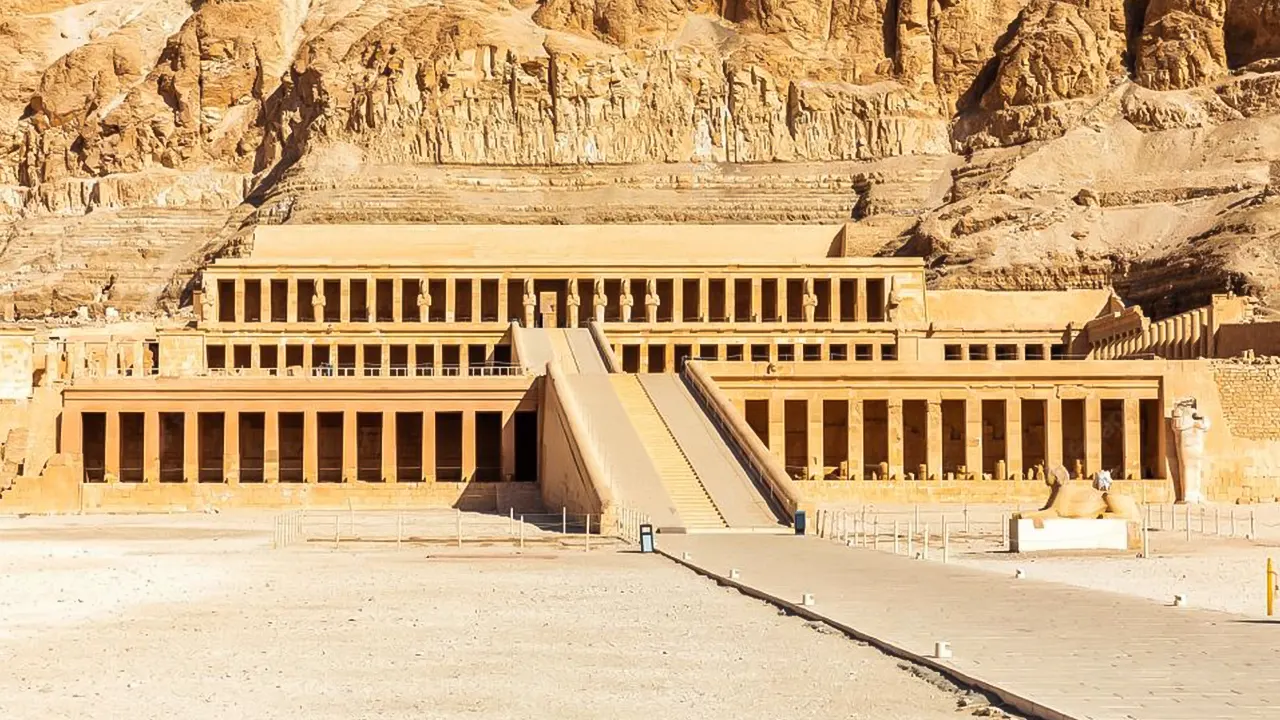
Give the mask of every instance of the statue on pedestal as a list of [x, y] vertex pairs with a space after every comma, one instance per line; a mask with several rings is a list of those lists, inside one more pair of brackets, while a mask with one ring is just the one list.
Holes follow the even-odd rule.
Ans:
[[203, 322], [213, 322], [216, 318], [216, 299], [213, 295], [211, 285], [206, 277], [202, 275], [201, 282], [200, 320]]
[[805, 322], [810, 323], [815, 321], [817, 307], [819, 302], [814, 287], [814, 282], [812, 278], [805, 278], [803, 284], [803, 309]]
[[1204, 499], [1202, 489], [1207, 473], [1208, 461], [1204, 458], [1205, 436], [1210, 426], [1209, 419], [1196, 410], [1196, 402], [1193, 397], [1177, 401], [1172, 413], [1171, 423], [1177, 438], [1177, 453], [1180, 475], [1180, 498], [1183, 503], [1201, 503]]
[[646, 309], [646, 318], [648, 323], [656, 323], [657, 319], [658, 309], [662, 303], [657, 288], [656, 279], [650, 278], [646, 284], [646, 292], [644, 300]]
[[576, 327], [579, 321], [579, 308], [581, 304], [581, 298], [578, 292], [577, 281], [570, 281], [566, 301], [568, 316], [568, 326], [572, 327]]
[[594, 315], [597, 322], [604, 322], [607, 303], [607, 296], [605, 290], [605, 281], [601, 278], [597, 278], [594, 285], [593, 305]]
[[[1141, 519], [1141, 513], [1135, 499], [1131, 496], [1100, 490], [1097, 484], [1084, 481], [1072, 481], [1066, 468], [1060, 465], [1049, 471], [1046, 482], [1051, 488], [1050, 498], [1043, 509], [1035, 512], [1022, 513], [1016, 517], [1027, 519], [1064, 518], [1086, 519], [1115, 518], [1136, 521]], [[1109, 476], [1106, 481], [1109, 487]]]

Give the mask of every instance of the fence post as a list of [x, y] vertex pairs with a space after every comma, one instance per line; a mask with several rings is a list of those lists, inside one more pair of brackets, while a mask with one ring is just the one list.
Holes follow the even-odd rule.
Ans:
[[514, 508], [509, 505], [509, 524], [508, 528], [510, 536], [515, 534], [514, 523]]
[[907, 542], [906, 551], [909, 558], [914, 558], [914, 544], [915, 528], [909, 528], [907, 535]]
[[1184, 512], [1185, 530], [1185, 539], [1190, 541], [1191, 535], [1191, 506], [1189, 502], [1185, 507]]
[[402, 539], [403, 529], [403, 517], [402, 513], [397, 513], [396, 520], [396, 546], [400, 547]]
[[519, 546], [522, 550], [524, 547], [525, 528], [524, 519], [524, 515], [520, 515], [519, 538]]
[[456, 523], [457, 545], [460, 549], [463, 545], [462, 522], [462, 514], [460, 509], [457, 509], [456, 514]]
[[893, 552], [897, 556], [900, 552], [899, 529], [899, 520], [895, 519], [893, 533], [894, 538], [893, 543]]
[[1214, 520], [1214, 532], [1215, 536], [1221, 536], [1220, 519], [1220, 508], [1215, 505]]
[[949, 525], [944, 516], [942, 523], [942, 562], [946, 565], [949, 561]]
[[1234, 507], [1229, 508], [1230, 536], [1230, 537], [1234, 538], [1236, 533], [1236, 529]]
[[567, 535], [567, 509], [562, 505], [562, 535]]
[[1255, 513], [1252, 509], [1250, 512], [1250, 530], [1248, 539], [1252, 540], [1256, 540], [1256, 532]]
[[873, 517], [873, 538], [872, 545], [873, 549], [878, 551], [879, 547], [879, 539], [878, 514]]
[[1008, 548], [1009, 540], [1008, 536], [1009, 524], [1009, 517], [1002, 512], [1000, 521], [1001, 527], [1001, 546], [1004, 550]]
[[963, 507], [963, 511], [964, 533], [967, 535], [970, 529], [969, 511], [966, 502]]
[[922, 543], [922, 547], [923, 559], [928, 560], [929, 556], [930, 525], [930, 524], [926, 522], [923, 526]]
[[590, 518], [590, 514], [588, 513], [585, 520], [585, 543], [586, 551], [590, 551], [590, 529], [591, 525]]
[[334, 520], [334, 545], [336, 549], [340, 541], [340, 515], [335, 511]]

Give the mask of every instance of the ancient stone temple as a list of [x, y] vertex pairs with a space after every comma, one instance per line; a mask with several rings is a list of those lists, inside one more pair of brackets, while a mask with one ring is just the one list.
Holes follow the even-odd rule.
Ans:
[[758, 526], [787, 522], [795, 510], [830, 500], [997, 501], [1043, 498], [1047, 473], [1060, 465], [1075, 478], [1109, 470], [1118, 490], [1159, 502], [1181, 497], [1179, 453], [1172, 412], [1192, 401], [1197, 413], [1215, 421], [1195, 465], [1200, 492], [1214, 500], [1276, 495], [1280, 447], [1274, 407], [1277, 366], [1246, 359], [1280, 338], [1274, 325], [1254, 321], [1248, 299], [1220, 295], [1203, 308], [1153, 321], [1106, 290], [1011, 292], [930, 289], [919, 258], [854, 256], [841, 226], [655, 225], [570, 226], [260, 225], [242, 256], [215, 259], [194, 280], [190, 314], [163, 323], [124, 321], [108, 311], [59, 328], [9, 321], [0, 336], [3, 445], [0, 511], [188, 510], [244, 506], [454, 506], [497, 510], [550, 507], [606, 514], [629, 506], [667, 527]]

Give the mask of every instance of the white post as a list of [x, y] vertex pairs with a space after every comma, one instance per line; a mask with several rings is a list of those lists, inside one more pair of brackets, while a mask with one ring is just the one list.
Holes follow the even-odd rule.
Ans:
[[590, 551], [590, 529], [591, 525], [590, 520], [590, 514], [588, 513], [585, 519], [585, 547], [586, 551]]
[[964, 531], [966, 535], [970, 532], [969, 516], [969, 511], [966, 502], [963, 507], [963, 513]]
[[899, 555], [900, 551], [899, 528], [899, 522], [896, 518], [894, 521], [893, 538], [893, 551], [895, 555]]
[[462, 518], [461, 511], [459, 508], [456, 512], [456, 523], [457, 545], [460, 549], [463, 545], [462, 522]]
[[1191, 536], [1191, 506], [1189, 502], [1185, 507], [1184, 515], [1185, 527], [1185, 536], [1186, 540], [1190, 540]]
[[1230, 537], [1234, 538], [1236, 531], [1235, 519], [1234, 506], [1229, 509], [1230, 533]]
[[947, 521], [944, 517], [942, 524], [942, 562], [945, 564], [949, 562], [949, 526]]
[[913, 536], [920, 526], [920, 509], [918, 503], [914, 507], [914, 514], [911, 526], [911, 530], [910, 534]]
[[562, 506], [562, 535], [567, 535], [567, 509]]
[[339, 545], [340, 539], [340, 518], [339, 514], [335, 512], [334, 519], [334, 542], [335, 548]]
[[914, 528], [911, 528], [907, 535], [907, 548], [906, 548], [908, 557], [914, 558]]
[[1143, 527], [1141, 536], [1142, 546], [1142, 556], [1145, 560], [1150, 557], [1149, 542], [1149, 530], [1147, 527]]
[[515, 535], [514, 520], [514, 508], [509, 506], [509, 535]]
[[523, 515], [520, 516], [519, 535], [519, 546], [522, 550], [524, 547], [524, 538], [525, 532], [524, 517]]
[[396, 520], [396, 547], [401, 547], [402, 536], [403, 518], [402, 514], [397, 513]]
[[1008, 536], [1009, 524], [1009, 517], [1005, 514], [1002, 513], [1000, 521], [1001, 527], [1001, 547], [1007, 550], [1009, 540]]
[[930, 528], [930, 524], [926, 522], [923, 526], [922, 543], [922, 547], [923, 559], [928, 560], [929, 556]]
[[873, 517], [873, 533], [872, 546], [874, 550], [879, 550], [879, 539], [878, 514]]
[[1199, 509], [1199, 516], [1200, 526], [1199, 530], [1201, 534], [1205, 534], [1205, 510], [1202, 505]]
[[1252, 540], [1256, 540], [1256, 531], [1255, 514], [1252, 509], [1250, 512], [1250, 530], [1248, 539]]
[[1214, 532], [1215, 536], [1221, 536], [1220, 519], [1220, 508], [1215, 506], [1214, 519]]

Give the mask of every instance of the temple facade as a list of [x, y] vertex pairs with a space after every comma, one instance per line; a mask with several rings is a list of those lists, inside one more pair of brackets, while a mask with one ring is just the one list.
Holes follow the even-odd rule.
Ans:
[[[752, 522], [732, 507], [768, 506], [780, 523], [796, 508], [827, 501], [1003, 501], [1043, 499], [1045, 475], [1059, 465], [1079, 479], [1107, 470], [1119, 488], [1158, 502], [1178, 498], [1178, 462], [1169, 418], [1175, 403], [1190, 396], [1211, 416], [1243, 418], [1221, 376], [1224, 348], [1247, 355], [1249, 334], [1269, 343], [1271, 325], [1254, 321], [1247, 299], [1222, 296], [1200, 309], [1153, 322], [1106, 290], [1003, 292], [928, 288], [922, 259], [850, 256], [839, 226], [282, 226], [259, 226], [242, 256], [215, 259], [192, 282], [190, 315], [159, 324], [98, 321], [53, 328], [11, 323], [2, 334], [6, 480], [0, 480], [0, 510], [196, 509], [210, 506], [449, 505], [499, 509], [557, 505], [604, 512], [612, 505], [665, 509], [672, 525], [694, 516], [729, 525]], [[1227, 422], [1208, 447], [1220, 455], [1208, 493], [1232, 499], [1272, 493], [1272, 439]], [[715, 487], [724, 474], [741, 476], [741, 487]], [[737, 461], [735, 468], [718, 468], [712, 450]]]

